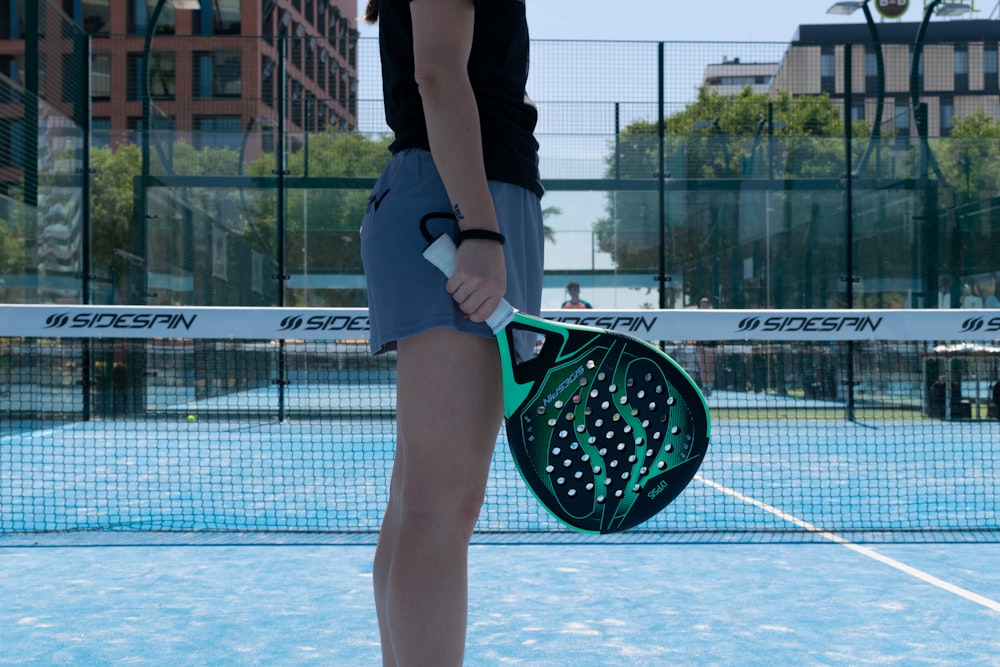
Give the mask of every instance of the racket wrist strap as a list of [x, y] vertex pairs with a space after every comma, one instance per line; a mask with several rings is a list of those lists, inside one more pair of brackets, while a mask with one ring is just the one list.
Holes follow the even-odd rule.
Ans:
[[459, 231], [456, 238], [458, 246], [466, 240], [485, 240], [497, 242], [503, 245], [506, 237], [498, 232], [482, 229], [472, 228], [474, 229], [464, 229]]

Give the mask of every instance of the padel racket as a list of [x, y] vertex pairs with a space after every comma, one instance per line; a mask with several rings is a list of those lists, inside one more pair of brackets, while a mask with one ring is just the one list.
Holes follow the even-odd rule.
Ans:
[[[504, 411], [509, 448], [521, 476], [541, 504], [560, 521], [577, 531], [603, 534], [623, 531], [642, 523], [665, 508], [690, 483], [705, 455], [709, 440], [710, 421], [705, 400], [696, 384], [673, 360], [646, 341], [603, 329], [558, 323], [520, 313], [504, 300], [487, 322], [498, 339], [502, 370]], [[424, 252], [424, 256], [449, 278], [454, 270], [456, 247], [451, 237], [443, 233]]]

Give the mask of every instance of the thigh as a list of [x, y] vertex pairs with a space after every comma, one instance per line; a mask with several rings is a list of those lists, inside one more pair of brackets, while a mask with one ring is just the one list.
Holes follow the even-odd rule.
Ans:
[[495, 340], [459, 332], [449, 328], [438, 328], [399, 341], [397, 365], [397, 409], [403, 460], [404, 481], [402, 491], [405, 503], [438, 502], [444, 496], [448, 502], [475, 503], [481, 501], [497, 437], [502, 421], [502, 396], [498, 354]]

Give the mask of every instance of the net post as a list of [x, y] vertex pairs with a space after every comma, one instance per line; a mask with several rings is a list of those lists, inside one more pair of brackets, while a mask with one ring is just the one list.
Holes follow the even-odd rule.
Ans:
[[[847, 43], [844, 50], [844, 127], [845, 161], [847, 168], [845, 172], [845, 218], [846, 250], [845, 265], [846, 269], [845, 290], [845, 308], [854, 309], [854, 260], [853, 245], [854, 241], [853, 160], [853, 76], [852, 43]], [[855, 402], [855, 376], [854, 372], [855, 352], [854, 340], [848, 340], [847, 345], [845, 400], [845, 420], [852, 422], [856, 421]]]

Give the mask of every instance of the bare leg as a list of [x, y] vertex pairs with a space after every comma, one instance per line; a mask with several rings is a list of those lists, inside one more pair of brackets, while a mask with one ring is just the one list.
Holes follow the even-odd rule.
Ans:
[[490, 462], [502, 416], [502, 403], [498, 355], [494, 340], [462, 334], [450, 329], [437, 329], [400, 341], [397, 361], [398, 425], [397, 459], [394, 468], [390, 504], [376, 556], [375, 587], [385, 654], [387, 637], [392, 657], [383, 656], [383, 664], [410, 667], [416, 665], [461, 666], [464, 654], [468, 598], [467, 564], [468, 544], [483, 501]]
[[399, 515], [396, 499], [398, 495], [398, 487], [402, 479], [402, 470], [403, 448], [397, 441], [397, 446], [387, 507], [379, 533], [378, 543], [376, 548], [373, 569], [373, 578], [376, 610], [380, 634], [383, 667], [396, 667], [389, 630], [386, 607], [388, 579], [392, 556], [399, 524]]

